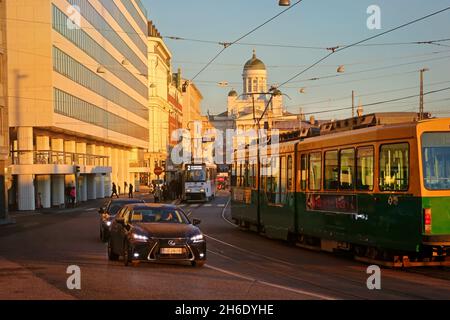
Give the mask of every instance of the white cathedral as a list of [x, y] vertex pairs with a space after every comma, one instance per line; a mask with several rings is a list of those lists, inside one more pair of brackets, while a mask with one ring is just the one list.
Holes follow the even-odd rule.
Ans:
[[[239, 96], [237, 92], [233, 89], [228, 93], [227, 113], [228, 117], [235, 119], [236, 123], [236, 128], [245, 129], [254, 128], [255, 123], [254, 119], [259, 119], [270, 99], [270, 95], [267, 94], [269, 89], [267, 83], [267, 70], [265, 65], [261, 60], [256, 57], [255, 51], [253, 51], [253, 57], [245, 63], [242, 76], [243, 78], [243, 93]], [[266, 121], [270, 118], [283, 116], [283, 95], [274, 95], [263, 119]]]

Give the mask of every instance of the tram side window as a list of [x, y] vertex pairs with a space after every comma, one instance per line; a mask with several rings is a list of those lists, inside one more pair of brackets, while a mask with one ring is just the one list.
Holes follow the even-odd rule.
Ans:
[[270, 172], [268, 172], [267, 179], [267, 194], [268, 202], [271, 203], [279, 203], [279, 195], [280, 187], [279, 183], [280, 178], [279, 173], [280, 175], [280, 161], [278, 157], [272, 157], [270, 161]]
[[357, 148], [357, 169], [356, 167], [357, 173], [356, 175], [357, 179], [357, 190], [363, 190], [372, 191], [374, 184], [374, 150], [372, 146], [364, 147]]
[[244, 169], [243, 186], [245, 187], [249, 187], [249, 165], [247, 161], [244, 165]]
[[337, 149], [332, 151], [327, 151], [324, 156], [325, 160], [324, 167], [325, 165], [324, 174], [324, 190], [337, 190], [339, 183], [339, 172], [338, 157], [338, 153]]
[[344, 149], [340, 151], [340, 167], [339, 171], [340, 189], [345, 190], [353, 190], [354, 186], [355, 174], [354, 175], [355, 167], [355, 151], [352, 147], [351, 149]]
[[287, 192], [292, 191], [293, 181], [293, 164], [292, 157], [290, 154], [287, 159]]
[[242, 165], [243, 164], [239, 163], [237, 169], [237, 186], [240, 187], [242, 186]]
[[236, 180], [237, 182], [236, 171], [237, 165], [235, 161], [232, 165], [231, 176], [231, 186], [237, 186]]
[[248, 164], [249, 168], [249, 178], [248, 185], [249, 187], [253, 187], [254, 179], [254, 164], [250, 163]]
[[382, 145], [380, 149], [380, 161], [379, 184], [381, 191], [407, 191], [409, 186], [409, 147], [408, 143], [399, 143], [397, 144], [390, 144]]
[[321, 152], [314, 152], [316, 153], [311, 153], [309, 156], [309, 189], [312, 190], [320, 190], [321, 186], [321, 171], [322, 173], [321, 163], [322, 159], [321, 158]]
[[303, 154], [300, 159], [300, 187], [302, 191], [306, 190], [307, 180], [307, 155]]
[[287, 161], [285, 156], [283, 156], [281, 157], [280, 166], [280, 197], [279, 201], [282, 203], [284, 202], [286, 198], [287, 178]]

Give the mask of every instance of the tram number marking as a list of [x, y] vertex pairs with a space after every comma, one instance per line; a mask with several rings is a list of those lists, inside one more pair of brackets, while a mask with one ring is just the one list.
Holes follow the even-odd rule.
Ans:
[[394, 206], [398, 205], [398, 197], [396, 196], [390, 196], [388, 199], [388, 204], [391, 205], [396, 205]]

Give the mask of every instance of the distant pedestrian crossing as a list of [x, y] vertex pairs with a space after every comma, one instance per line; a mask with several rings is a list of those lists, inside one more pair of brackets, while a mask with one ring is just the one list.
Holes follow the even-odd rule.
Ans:
[[225, 204], [213, 204], [209, 203], [201, 204], [190, 204], [182, 203], [178, 205], [178, 207], [185, 208], [221, 208], [225, 207]]

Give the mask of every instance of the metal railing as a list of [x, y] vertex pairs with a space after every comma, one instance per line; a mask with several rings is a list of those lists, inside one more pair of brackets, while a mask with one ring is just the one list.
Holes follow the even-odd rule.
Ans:
[[26, 158], [28, 159], [22, 162], [29, 162], [30, 152], [33, 157], [33, 164], [48, 164], [71, 165], [79, 165], [102, 166], [109, 166], [109, 157], [105, 156], [77, 153], [68, 152], [48, 151], [27, 151], [17, 150], [11, 152], [11, 156], [13, 164], [16, 165], [25, 164], [21, 163], [21, 159]]

